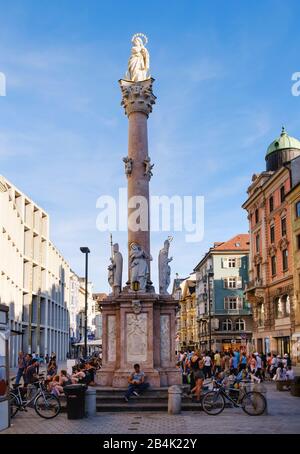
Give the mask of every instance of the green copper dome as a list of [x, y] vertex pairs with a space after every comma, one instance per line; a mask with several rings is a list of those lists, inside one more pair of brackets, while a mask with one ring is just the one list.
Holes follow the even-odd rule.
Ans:
[[288, 135], [286, 132], [284, 127], [282, 127], [282, 131], [280, 137], [272, 142], [269, 146], [267, 150], [266, 156], [270, 155], [272, 153], [279, 150], [291, 148], [294, 149], [299, 149], [300, 151], [300, 141], [297, 139]]

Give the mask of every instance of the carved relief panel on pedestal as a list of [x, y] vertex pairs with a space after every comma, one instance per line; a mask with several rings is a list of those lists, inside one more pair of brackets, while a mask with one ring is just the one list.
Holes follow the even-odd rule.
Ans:
[[126, 327], [127, 349], [127, 362], [136, 363], [143, 362], [147, 362], [147, 340], [148, 342], [147, 333], [147, 313], [134, 314], [130, 313], [126, 317]]
[[170, 360], [171, 345], [170, 332], [170, 316], [168, 315], [161, 315], [160, 318], [160, 346], [161, 364], [162, 366], [167, 365], [169, 364]]
[[109, 362], [113, 362], [116, 361], [116, 316], [114, 315], [111, 315], [107, 316], [107, 334], [108, 338], [107, 342], [108, 346], [108, 354], [107, 352], [108, 360]]

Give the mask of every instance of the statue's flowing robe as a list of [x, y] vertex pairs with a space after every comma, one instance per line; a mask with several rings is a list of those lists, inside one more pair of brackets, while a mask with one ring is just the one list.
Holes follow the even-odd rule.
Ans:
[[132, 46], [132, 53], [129, 59], [128, 64], [128, 71], [130, 80], [135, 81], [139, 81], [147, 79], [147, 73], [149, 66], [149, 53], [145, 47], [142, 48], [137, 46]]

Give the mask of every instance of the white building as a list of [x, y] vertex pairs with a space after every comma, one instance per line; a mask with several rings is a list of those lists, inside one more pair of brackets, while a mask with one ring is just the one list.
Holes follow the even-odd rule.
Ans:
[[63, 257], [51, 242], [49, 236], [49, 217], [47, 213], [20, 191], [4, 177], [0, 176], [0, 302], [9, 305], [9, 314], [11, 331], [10, 352], [10, 363], [12, 367], [16, 366], [18, 351], [35, 352], [44, 355], [55, 351], [58, 360], [64, 360], [69, 349], [69, 342], [70, 336], [76, 336], [78, 332], [77, 319], [80, 303], [80, 281]]

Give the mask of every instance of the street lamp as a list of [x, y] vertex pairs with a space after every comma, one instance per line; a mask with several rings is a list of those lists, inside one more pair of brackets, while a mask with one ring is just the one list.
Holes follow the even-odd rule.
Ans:
[[211, 336], [212, 332], [211, 325], [211, 291], [210, 282], [210, 278], [213, 278], [214, 274], [213, 271], [208, 271], [208, 306], [209, 324], [209, 352], [211, 352], [211, 343], [212, 341]]
[[80, 251], [85, 254], [85, 309], [84, 314], [85, 312], [84, 332], [84, 357], [86, 360], [87, 356], [87, 318], [88, 298], [88, 255], [90, 251], [88, 247], [80, 247]]

